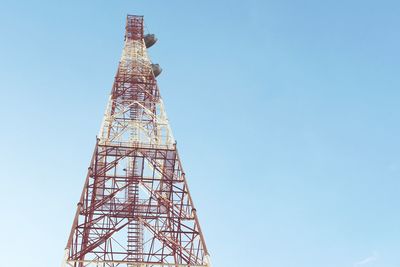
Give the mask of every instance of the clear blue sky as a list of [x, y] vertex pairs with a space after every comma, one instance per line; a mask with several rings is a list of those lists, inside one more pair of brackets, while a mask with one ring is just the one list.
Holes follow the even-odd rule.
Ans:
[[159, 41], [150, 51], [151, 58], [164, 68], [159, 83], [215, 267], [255, 266], [260, 267], [400, 267], [400, 261], [400, 51], [400, 2], [385, 0], [281, 0], [115, 1], [30, 1], [2, 0], [0, 6], [0, 58], [1, 122], [0, 145], [1, 185], [0, 256], [3, 266], [55, 267], [59, 266], [110, 89], [122, 49], [125, 18], [127, 13], [144, 15], [148, 30], [158, 35]]

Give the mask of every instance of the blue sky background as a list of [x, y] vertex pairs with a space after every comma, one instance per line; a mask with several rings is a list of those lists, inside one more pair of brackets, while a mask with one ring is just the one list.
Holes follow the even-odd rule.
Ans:
[[215, 267], [255, 266], [268, 267], [400, 267], [400, 125], [400, 52], [400, 1], [336, 0], [290, 0], [114, 1], [29, 1], [1, 0], [0, 5], [0, 144], [1, 186], [0, 255], [3, 266], [59, 267], [94, 144], [123, 45], [124, 26], [126, 13], [144, 15], [148, 30], [158, 36], [159, 42], [149, 50], [153, 62], [159, 62], [164, 70], [158, 80], [208, 245]]

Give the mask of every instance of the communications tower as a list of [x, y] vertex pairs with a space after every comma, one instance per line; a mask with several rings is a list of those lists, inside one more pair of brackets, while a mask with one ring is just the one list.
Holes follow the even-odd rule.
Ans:
[[80, 198], [65, 251], [63, 266], [81, 267], [85, 266], [112, 267], [120, 266], [135, 267], [169, 266], [182, 267], [196, 267], [211, 266], [207, 249], [193, 202], [187, 184], [184, 173], [157, 84], [156, 77], [161, 71], [158, 65], [152, 64], [147, 54], [147, 49], [157, 41], [154, 35], [144, 35], [143, 16], [127, 15], [124, 48], [90, 164], [82, 193]]

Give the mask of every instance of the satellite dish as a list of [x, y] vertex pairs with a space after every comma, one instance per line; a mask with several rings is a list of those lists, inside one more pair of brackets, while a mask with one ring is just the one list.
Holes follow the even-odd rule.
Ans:
[[159, 64], [151, 64], [151, 66], [154, 76], [157, 77], [162, 71], [162, 69]]
[[146, 48], [148, 48], [152, 46], [156, 43], [158, 39], [156, 38], [154, 34], [147, 34], [144, 36], [144, 40]]

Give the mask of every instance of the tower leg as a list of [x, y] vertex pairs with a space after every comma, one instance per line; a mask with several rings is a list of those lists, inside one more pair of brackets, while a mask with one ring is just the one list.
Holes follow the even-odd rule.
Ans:
[[62, 267], [66, 267], [67, 265], [67, 261], [69, 253], [69, 249], [65, 249], [63, 260], [61, 266]]

